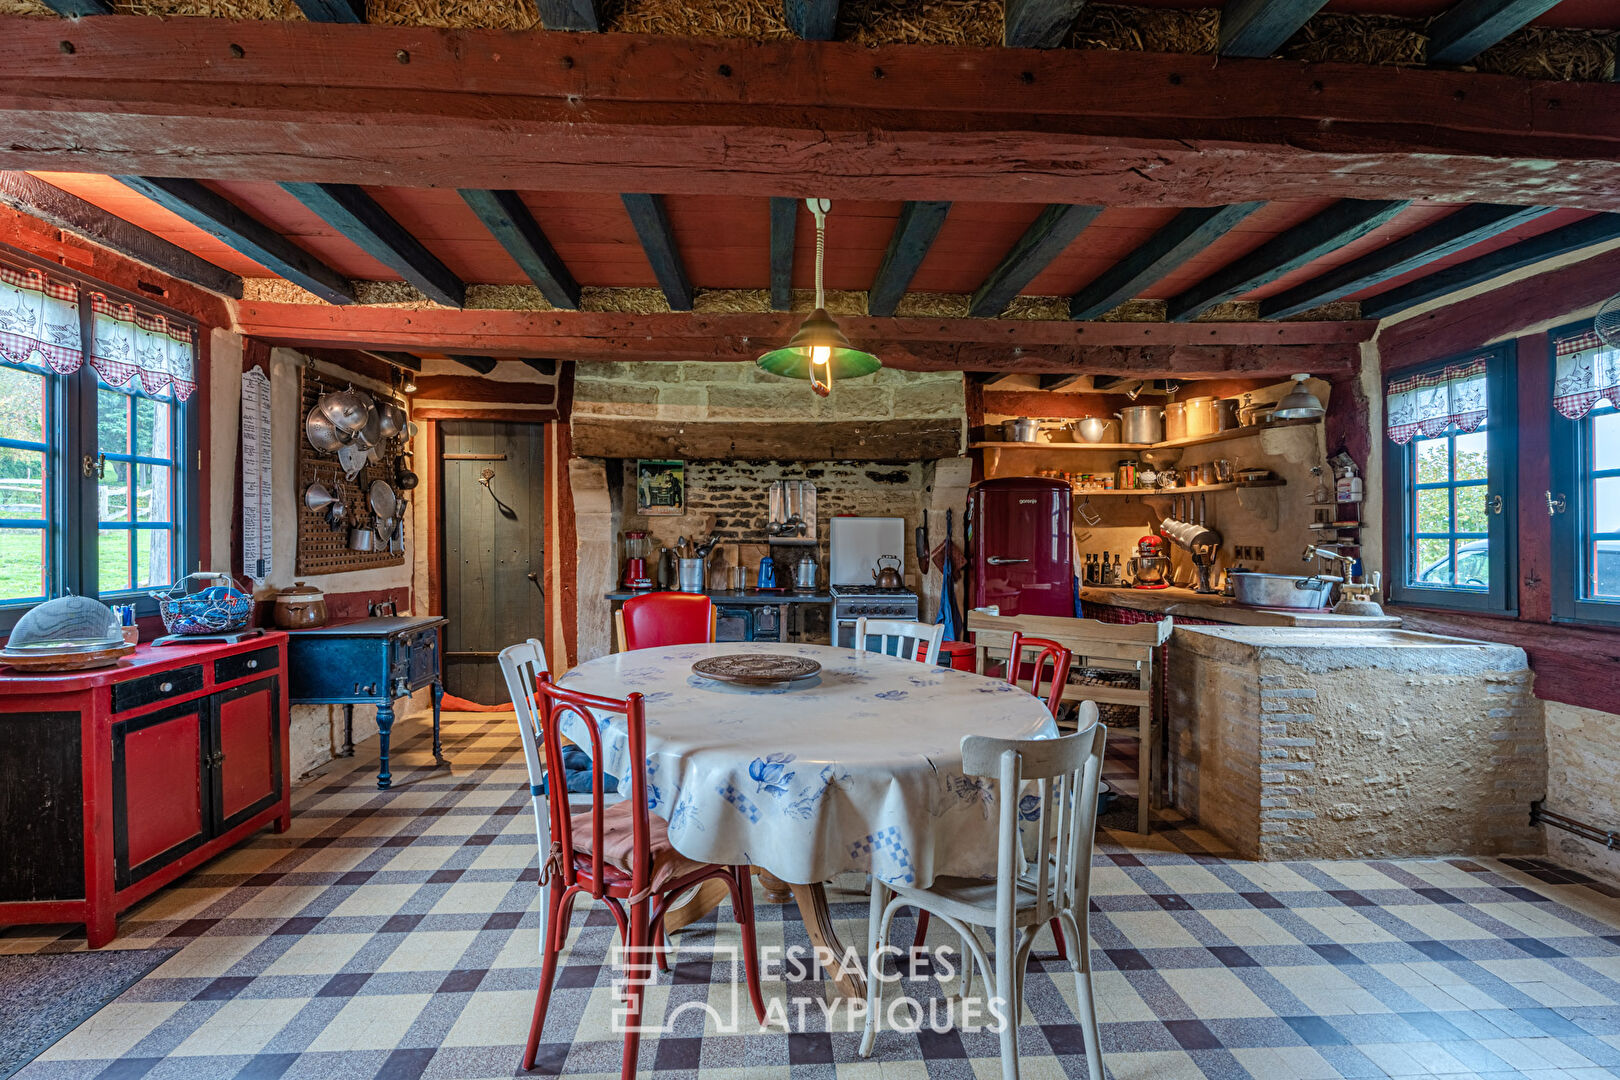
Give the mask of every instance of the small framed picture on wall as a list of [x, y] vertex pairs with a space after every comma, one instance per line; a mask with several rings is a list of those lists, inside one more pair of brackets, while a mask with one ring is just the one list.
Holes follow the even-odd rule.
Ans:
[[637, 511], [644, 516], [678, 516], [684, 512], [684, 461], [638, 460], [636, 465]]

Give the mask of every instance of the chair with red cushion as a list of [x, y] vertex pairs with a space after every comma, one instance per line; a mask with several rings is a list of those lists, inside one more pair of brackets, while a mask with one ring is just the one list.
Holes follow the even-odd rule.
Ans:
[[665, 646], [713, 642], [715, 638], [716, 612], [713, 603], [706, 595], [675, 592], [659, 592], [639, 595], [626, 600], [616, 618], [620, 650], [625, 651]]
[[[1008, 683], [1019, 685], [1021, 680], [1029, 681], [1032, 695], [1040, 697], [1044, 677], [1050, 674], [1050, 687], [1045, 699], [1049, 711], [1056, 720], [1073, 658], [1073, 652], [1059, 643], [1045, 639], [1024, 636], [1021, 632], [1013, 632], [1006, 666]], [[914, 950], [923, 948], [930, 921], [929, 911], [923, 910], [919, 913], [913, 944]], [[1063, 930], [1058, 919], [1054, 917], [1051, 922], [1059, 960], [1068, 960]], [[1039, 650], [1033, 660], [1025, 660], [1025, 651]]]
[[[583, 894], [603, 903], [617, 922], [625, 948], [626, 1011], [622, 1079], [635, 1078], [644, 985], [652, 976], [652, 955], [663, 961], [664, 917], [681, 895], [707, 881], [720, 880], [727, 886], [741, 931], [746, 981], [756, 1015], [763, 1025], [766, 1015], [760, 982], [750, 867], [698, 863], [680, 854], [670, 843], [666, 821], [648, 811], [644, 698], [637, 692], [622, 701], [561, 689], [543, 672], [538, 679], [537, 731], [524, 727], [525, 750], [536, 737], [543, 742], [548, 815], [545, 830], [540, 834], [541, 884], [547, 891], [540, 936], [542, 970], [522, 1067], [533, 1069], [560, 953], [566, 940], [573, 904]], [[559, 727], [570, 712], [590, 735], [593, 781], [589, 807], [572, 807], [561, 772], [562, 746]], [[604, 755], [598, 723], [604, 718], [626, 725], [630, 761], [628, 798], [613, 804], [604, 800], [602, 763]], [[541, 781], [531, 767], [531, 788], [538, 791]]]

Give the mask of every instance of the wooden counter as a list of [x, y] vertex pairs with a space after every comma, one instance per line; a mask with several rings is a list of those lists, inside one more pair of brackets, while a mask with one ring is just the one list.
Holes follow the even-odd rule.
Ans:
[[1157, 590], [1110, 587], [1082, 586], [1079, 593], [1082, 604], [1104, 605], [1138, 611], [1238, 625], [1267, 626], [1370, 628], [1395, 628], [1401, 625], [1400, 617], [1386, 615], [1381, 617], [1337, 615], [1327, 610], [1308, 610], [1290, 611], [1252, 608], [1237, 604], [1232, 597], [1200, 594], [1190, 589], [1175, 587]]

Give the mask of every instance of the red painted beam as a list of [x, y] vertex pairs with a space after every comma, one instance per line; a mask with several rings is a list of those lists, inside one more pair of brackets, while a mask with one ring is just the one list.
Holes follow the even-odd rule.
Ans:
[[871, 48], [835, 42], [707, 40], [661, 37], [106, 16], [76, 23], [10, 17], [0, 38], [0, 167], [235, 179], [536, 190], [629, 191], [1183, 206], [1288, 198], [1440, 199], [1620, 209], [1620, 85], [1537, 81], [1468, 73], [1153, 54], [1059, 49], [1044, 52], [908, 45]]

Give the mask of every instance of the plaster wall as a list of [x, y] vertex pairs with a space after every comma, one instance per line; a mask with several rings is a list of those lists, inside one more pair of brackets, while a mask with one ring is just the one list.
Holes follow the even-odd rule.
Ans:
[[[1605, 828], [1615, 828], [1620, 821], [1620, 715], [1556, 702], [1545, 702], [1548, 762], [1547, 809]], [[1547, 852], [1562, 864], [1620, 885], [1620, 852], [1562, 830], [1547, 828]]]

